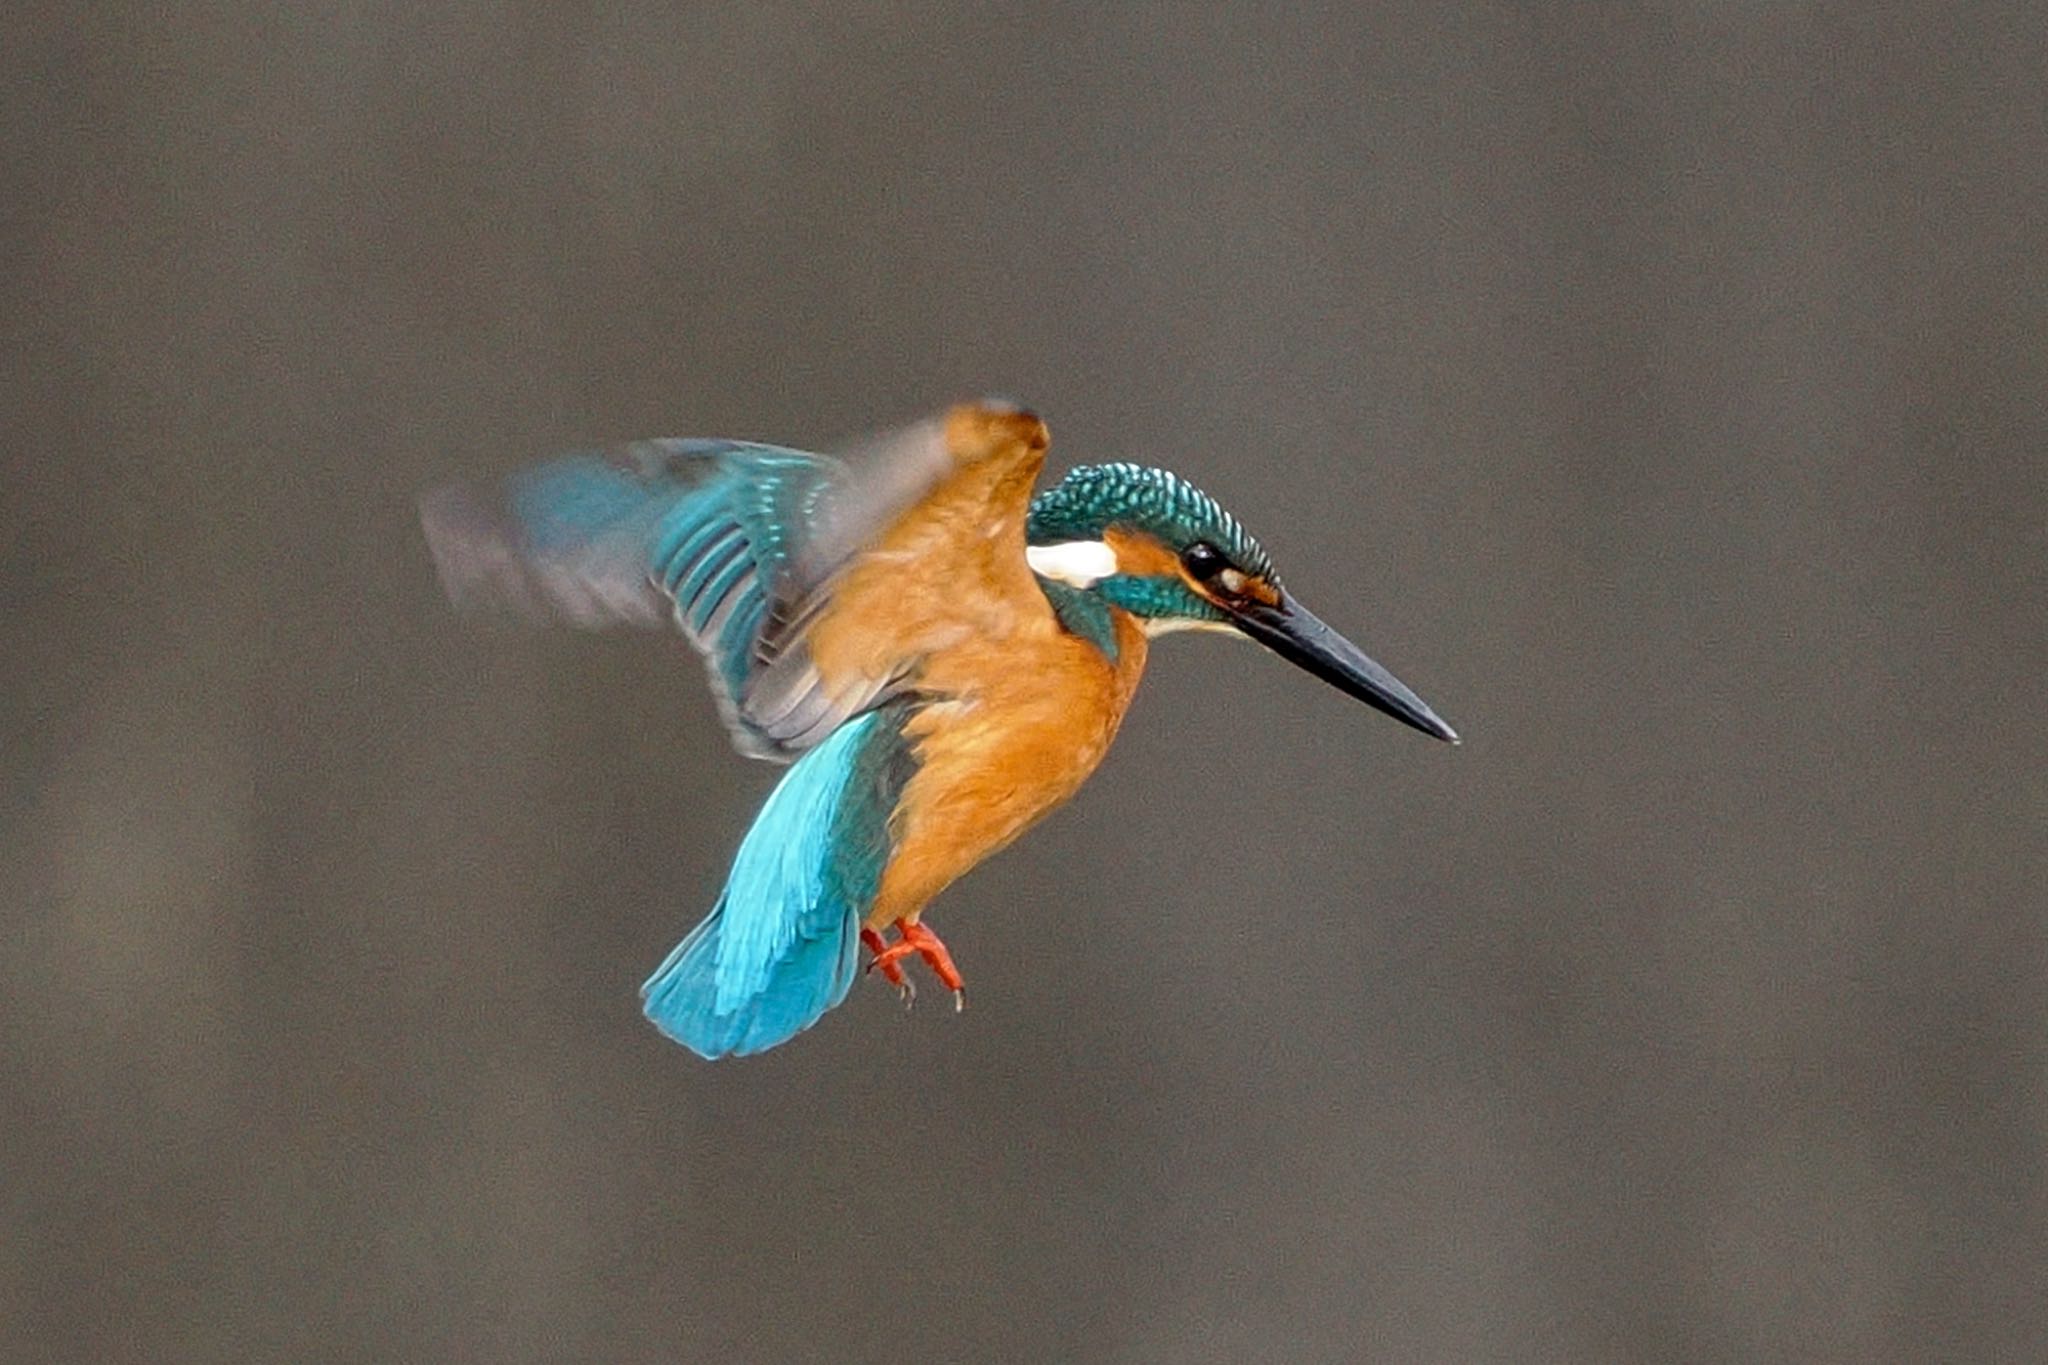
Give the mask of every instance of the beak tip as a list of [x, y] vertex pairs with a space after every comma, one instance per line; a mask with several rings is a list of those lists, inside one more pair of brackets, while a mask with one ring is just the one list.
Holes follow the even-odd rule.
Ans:
[[1276, 654], [1407, 725], [1454, 747], [1462, 742], [1459, 735], [1418, 696], [1394, 676], [1284, 593], [1278, 605], [1245, 606], [1236, 612], [1238, 629]]

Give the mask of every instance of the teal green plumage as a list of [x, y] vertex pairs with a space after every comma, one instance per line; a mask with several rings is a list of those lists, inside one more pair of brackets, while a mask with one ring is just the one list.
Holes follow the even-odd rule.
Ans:
[[1096, 593], [1053, 580], [1040, 578], [1038, 582], [1062, 627], [1070, 633], [1089, 641], [1114, 665], [1120, 654], [1114, 620], [1107, 603]]
[[527, 594], [587, 625], [605, 618], [651, 623], [670, 618], [703, 653], [717, 700], [743, 749], [758, 756], [788, 759], [820, 735], [763, 724], [746, 711], [747, 693], [761, 671], [778, 601], [798, 596], [796, 557], [823, 493], [843, 471], [839, 462], [829, 457], [753, 443], [703, 440], [644, 441], [609, 454], [566, 457], [517, 476], [508, 484], [503, 537], [516, 545]]
[[1147, 532], [1176, 552], [1197, 540], [1211, 542], [1244, 571], [1275, 583], [1279, 581], [1267, 552], [1228, 511], [1202, 490], [1168, 470], [1121, 462], [1075, 467], [1057, 484], [1036, 494], [1030, 505], [1027, 536], [1032, 544], [1098, 539], [1108, 528], [1121, 527]]

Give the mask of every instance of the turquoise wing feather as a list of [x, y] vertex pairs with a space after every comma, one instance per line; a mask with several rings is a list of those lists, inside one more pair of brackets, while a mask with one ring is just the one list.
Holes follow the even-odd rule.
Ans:
[[841, 568], [949, 469], [938, 424], [928, 422], [879, 439], [845, 459], [750, 442], [691, 439], [642, 441], [605, 454], [572, 456], [514, 475], [494, 497], [455, 487], [423, 498], [422, 520], [445, 587], [458, 604], [487, 603], [588, 627], [674, 623], [704, 656], [714, 694], [742, 752], [785, 761], [818, 743], [840, 723], [886, 697], [893, 678], [821, 680], [803, 647], [804, 629]]
[[758, 1052], [782, 1043], [844, 1000], [856, 975], [859, 928], [892, 850], [888, 822], [915, 762], [900, 729], [912, 703], [897, 701], [841, 726], [788, 770], [743, 840], [726, 887], [713, 911], [669, 956], [642, 987], [644, 1013], [664, 1034], [707, 1058]]

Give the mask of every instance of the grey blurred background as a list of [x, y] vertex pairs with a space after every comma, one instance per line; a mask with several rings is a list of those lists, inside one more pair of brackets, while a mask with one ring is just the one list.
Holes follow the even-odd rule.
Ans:
[[[0, 336], [4, 336], [0, 830], [0, 1347], [19, 1360], [2019, 1361], [2048, 1355], [2048, 800], [2043, 589], [2048, 589], [2048, 19], [2036, 4], [1234, 7], [623, 4], [17, 6], [0, 57]], [[679, 642], [481, 629], [446, 610], [415, 529], [417, 491], [597, 441], [688, 432], [825, 443], [987, 390], [1020, 396], [1051, 420], [1056, 464], [1127, 457], [1178, 467], [1243, 516], [1303, 598], [1415, 684], [1469, 740], [1436, 747], [1255, 651], [1186, 638], [1163, 645], [1120, 746], [1076, 803], [944, 898], [933, 915], [975, 986], [970, 1011], [903, 1014], [877, 985], [780, 1052], [712, 1067], [661, 1041], [638, 1015], [635, 986], [704, 909], [775, 770], [734, 757]]]

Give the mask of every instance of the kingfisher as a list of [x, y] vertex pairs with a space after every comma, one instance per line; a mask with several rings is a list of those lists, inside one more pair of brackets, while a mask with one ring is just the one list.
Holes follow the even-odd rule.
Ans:
[[734, 439], [654, 439], [541, 464], [484, 491], [450, 487], [421, 499], [424, 530], [444, 587], [457, 605], [492, 604], [575, 625], [673, 627], [701, 654], [720, 711], [741, 753], [789, 765], [740, 843], [719, 900], [642, 985], [643, 1012], [664, 1035], [708, 1059], [757, 1053], [787, 1041], [844, 1001], [865, 964], [912, 1002], [914, 957], [963, 1004], [964, 979], [925, 913], [942, 890], [1072, 796], [1104, 757], [1133, 698], [1153, 637], [1184, 630], [1239, 634], [1409, 726], [1452, 744], [1458, 736], [1420, 697], [1293, 598], [1263, 548], [1213, 499], [1171, 471], [1125, 463], [1080, 466], [1034, 495], [1049, 444], [1046, 424], [1015, 404], [985, 399], [828, 455]]

